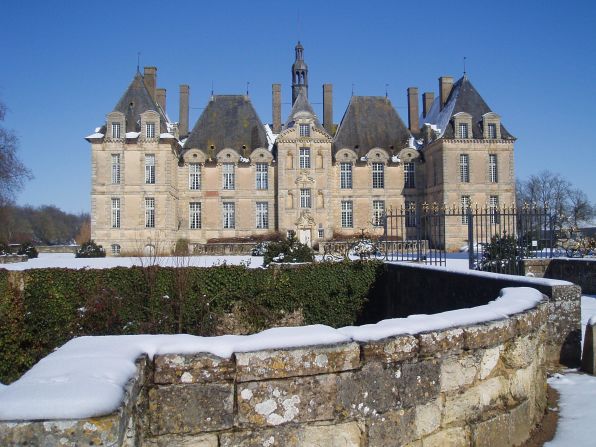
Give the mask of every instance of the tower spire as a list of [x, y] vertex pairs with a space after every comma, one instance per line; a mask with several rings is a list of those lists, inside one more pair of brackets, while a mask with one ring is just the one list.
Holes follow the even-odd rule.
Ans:
[[292, 66], [292, 103], [293, 105], [301, 90], [305, 92], [304, 93], [308, 98], [308, 68], [304, 60], [303, 47], [299, 40], [295, 48], [295, 60]]

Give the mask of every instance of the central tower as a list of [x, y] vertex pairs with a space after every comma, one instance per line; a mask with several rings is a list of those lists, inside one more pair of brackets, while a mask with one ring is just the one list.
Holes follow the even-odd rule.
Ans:
[[304, 49], [299, 40], [295, 48], [295, 60], [292, 66], [292, 105], [294, 104], [299, 94], [300, 90], [304, 90], [305, 97], [308, 97], [308, 68], [304, 60], [303, 53]]

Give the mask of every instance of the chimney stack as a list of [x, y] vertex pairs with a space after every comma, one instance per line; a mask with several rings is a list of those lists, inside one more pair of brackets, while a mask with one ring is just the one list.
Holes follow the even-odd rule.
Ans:
[[407, 90], [408, 114], [408, 121], [409, 129], [412, 134], [418, 134], [420, 129], [419, 124], [419, 116], [418, 93], [418, 87], [409, 87]]
[[449, 76], [443, 76], [439, 78], [439, 83], [440, 105], [440, 109], [442, 110], [446, 103], [450, 93], [453, 86], [453, 77]]
[[272, 132], [275, 134], [279, 134], [281, 131], [281, 84], [272, 84]]
[[431, 108], [434, 101], [434, 93], [432, 92], [426, 92], [422, 94], [423, 106], [423, 117], [426, 118], [426, 117], [430, 111]]
[[323, 84], [323, 125], [324, 127], [330, 135], [333, 135], [333, 114], [332, 91], [332, 84]]
[[166, 89], [164, 88], [157, 88], [156, 91], [156, 101], [163, 111], [165, 114], [166, 110]]
[[157, 69], [156, 67], [144, 67], [144, 83], [152, 98], [155, 102], [156, 99]]
[[179, 116], [179, 135], [181, 139], [188, 136], [189, 128], [189, 85], [184, 84], [180, 86]]

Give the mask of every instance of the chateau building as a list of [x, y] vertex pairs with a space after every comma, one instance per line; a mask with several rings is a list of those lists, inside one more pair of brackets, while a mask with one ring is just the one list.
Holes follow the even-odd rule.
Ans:
[[[302, 45], [298, 43], [292, 68], [292, 109], [284, 124], [281, 115], [281, 84], [272, 84], [272, 124], [263, 124], [246, 95], [212, 95], [194, 127], [189, 130], [189, 86], [181, 84], [179, 122], [172, 122], [166, 113], [166, 90], [157, 87], [157, 68], [147, 67], [135, 77], [102, 126], [86, 138], [92, 149], [92, 239], [107, 248], [108, 255], [171, 249], [182, 238], [193, 244], [248, 238], [267, 238], [269, 234], [294, 232], [302, 242], [310, 244], [358, 234], [363, 230], [380, 233], [383, 213], [390, 208], [412, 210], [434, 203], [467, 207], [475, 203], [496, 209], [501, 204], [514, 202], [513, 146], [515, 140], [465, 76], [456, 81], [446, 76], [439, 78], [439, 94], [423, 93], [421, 115], [417, 88], [408, 88], [408, 127], [385, 96], [352, 96], [339, 126], [333, 123], [331, 83], [323, 85], [323, 120], [318, 119], [308, 99], [308, 70]], [[465, 216], [448, 219], [444, 244], [449, 250], [460, 247], [468, 236]], [[416, 224], [406, 219], [406, 227]]]

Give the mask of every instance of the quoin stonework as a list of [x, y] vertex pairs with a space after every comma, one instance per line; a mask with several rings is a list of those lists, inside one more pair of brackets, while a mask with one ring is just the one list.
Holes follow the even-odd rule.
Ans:
[[[107, 248], [108, 254], [170, 250], [178, 240], [188, 240], [190, 246], [216, 241], [230, 241], [292, 232], [307, 245], [358, 234], [364, 229], [380, 235], [383, 213], [390, 209], [414, 210], [433, 203], [466, 208], [475, 204], [492, 208], [514, 203], [513, 138], [465, 75], [457, 81], [447, 76], [439, 77], [439, 93], [425, 92], [420, 101], [417, 87], [407, 89], [408, 119], [407, 127], [387, 96], [352, 96], [339, 124], [333, 123], [331, 83], [323, 85], [323, 116], [321, 121], [309, 103], [308, 67], [304, 59], [304, 47], [298, 42], [291, 76], [292, 110], [284, 122], [281, 115], [282, 85], [272, 84], [272, 124], [262, 123], [247, 95], [212, 95], [192, 130], [189, 126], [189, 85], [180, 85], [179, 122], [172, 122], [166, 113], [166, 90], [157, 87], [157, 67], [145, 67], [143, 75], [138, 71], [126, 91], [95, 133], [86, 137], [92, 148], [92, 238]], [[459, 248], [468, 236], [465, 216], [447, 224], [445, 243], [447, 249]]]

